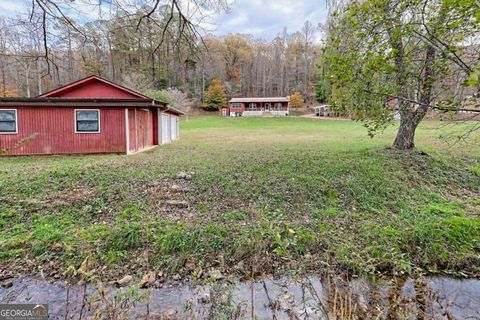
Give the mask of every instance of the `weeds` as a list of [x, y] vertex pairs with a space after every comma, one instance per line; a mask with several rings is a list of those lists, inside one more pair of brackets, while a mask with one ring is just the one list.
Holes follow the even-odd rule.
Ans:
[[[372, 276], [401, 273], [408, 274], [420, 269], [432, 273], [442, 271], [479, 275], [479, 236], [480, 184], [477, 161], [480, 157], [479, 136], [474, 134], [471, 147], [451, 146], [446, 148], [440, 139], [432, 138], [432, 131], [419, 127], [417, 146], [426, 153], [385, 151], [393, 136], [393, 130], [373, 139], [366, 139], [364, 129], [354, 122], [320, 121], [301, 119], [225, 119], [211, 117], [194, 119], [183, 125], [183, 138], [176, 143], [160, 147], [153, 151], [129, 157], [112, 155], [76, 157], [0, 158], [0, 270], [19, 270], [28, 274], [32, 269], [19, 263], [27, 257], [43, 267], [64, 270], [90, 256], [101, 277], [115, 278], [133, 270], [144, 271], [148, 266], [176, 273], [200, 275], [199, 269], [220, 268], [222, 273], [236, 273], [243, 276], [256, 266], [254, 273], [280, 273], [315, 270], [324, 265], [344, 271]], [[192, 181], [175, 181], [176, 173], [195, 171]], [[185, 267], [187, 261], [197, 262], [193, 271]], [[169, 200], [181, 200], [182, 206], [169, 205]]]

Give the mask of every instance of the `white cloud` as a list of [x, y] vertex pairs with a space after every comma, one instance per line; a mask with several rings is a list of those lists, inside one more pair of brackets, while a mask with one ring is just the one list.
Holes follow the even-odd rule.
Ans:
[[0, 16], [8, 16], [6, 17], [14, 16], [18, 14], [20, 14], [25, 13], [28, 6], [32, 3], [25, 0], [18, 0], [14, 1], [10, 0], [0, 0]]
[[231, 6], [230, 13], [219, 14], [212, 19], [216, 26], [215, 34], [224, 35], [231, 33], [247, 33], [251, 34], [255, 37], [271, 40], [286, 27], [289, 32], [299, 31], [307, 19], [315, 26], [326, 21], [327, 11], [325, 0], [317, 1], [319, 0], [236, 0]]

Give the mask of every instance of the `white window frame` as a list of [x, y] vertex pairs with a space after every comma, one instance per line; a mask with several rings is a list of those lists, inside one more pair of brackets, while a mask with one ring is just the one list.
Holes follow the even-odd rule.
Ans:
[[11, 134], [9, 135], [18, 134], [18, 114], [17, 109], [0, 109], [0, 111], [14, 111], [15, 113], [15, 132], [0, 132], [0, 135], [6, 135]]
[[[101, 114], [100, 109], [75, 109], [74, 112], [74, 123], [75, 133], [78, 134], [100, 134], [101, 132]], [[77, 124], [77, 111], [97, 111], [98, 113], [98, 131], [78, 131]]]
[[232, 104], [232, 108], [237, 109], [238, 109], [242, 108], [242, 104], [237, 102], [233, 103]]
[[272, 110], [277, 111], [281, 111], [283, 108], [283, 104], [280, 102], [276, 102], [274, 105], [274, 109]]
[[[249, 111], [253, 111], [257, 110], [257, 103], [252, 103], [254, 102], [250, 103], [249, 104]], [[254, 106], [253, 108], [251, 107]]]

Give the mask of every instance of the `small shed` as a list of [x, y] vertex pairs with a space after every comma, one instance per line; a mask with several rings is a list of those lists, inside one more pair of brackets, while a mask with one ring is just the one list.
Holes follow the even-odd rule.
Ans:
[[33, 98], [0, 98], [0, 149], [4, 155], [33, 155], [119, 153], [128, 154], [136, 153], [179, 138], [179, 117], [182, 112], [152, 98], [97, 76], [91, 76]]
[[226, 106], [222, 107], [221, 107], [219, 111], [220, 111], [220, 116], [227, 117], [230, 115], [229, 112], [229, 108]]

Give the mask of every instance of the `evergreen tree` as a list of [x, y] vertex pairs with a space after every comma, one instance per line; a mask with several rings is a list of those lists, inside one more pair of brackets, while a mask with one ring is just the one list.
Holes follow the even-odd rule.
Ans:
[[213, 111], [219, 109], [227, 104], [227, 95], [224, 87], [222, 83], [219, 79], [214, 79], [208, 88], [205, 96], [205, 100], [203, 106], [204, 109]]
[[325, 102], [326, 98], [325, 89], [325, 84], [322, 78], [320, 77], [317, 78], [315, 89], [315, 95], [316, 93], [315, 100], [320, 103], [321, 103]]

